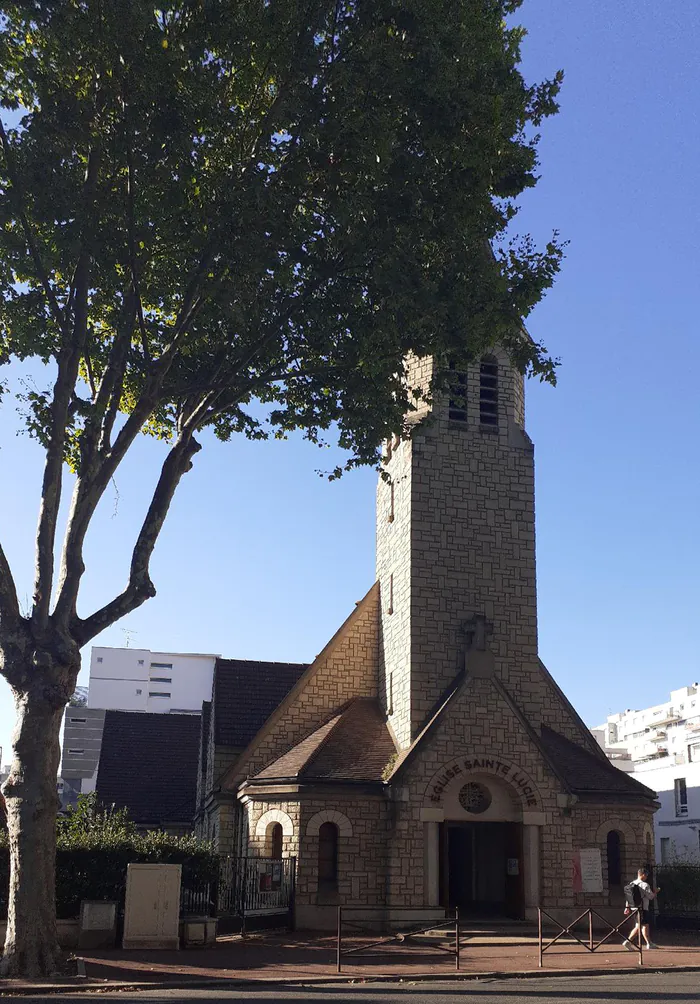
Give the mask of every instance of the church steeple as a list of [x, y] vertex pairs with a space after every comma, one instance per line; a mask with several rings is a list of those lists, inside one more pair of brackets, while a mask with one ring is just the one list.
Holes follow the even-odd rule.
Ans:
[[[377, 577], [380, 583], [382, 611], [382, 669], [380, 687], [393, 731], [403, 748], [413, 740], [442, 693], [469, 660], [468, 649], [490, 654], [488, 661], [501, 678], [537, 674], [537, 627], [535, 566], [533, 446], [524, 429], [524, 380], [502, 350], [495, 350], [452, 378], [452, 392], [436, 396], [432, 405], [423, 404], [413, 419], [419, 424], [410, 440], [391, 444], [385, 457], [391, 485], [380, 479], [377, 492]], [[433, 359], [413, 360], [410, 381], [428, 384], [432, 373]], [[471, 656], [484, 667], [484, 657]], [[480, 633], [477, 647], [473, 631]]]

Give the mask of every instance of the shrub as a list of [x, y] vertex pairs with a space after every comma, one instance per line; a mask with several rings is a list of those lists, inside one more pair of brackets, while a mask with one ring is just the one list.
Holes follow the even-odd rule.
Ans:
[[671, 863], [657, 867], [655, 880], [661, 891], [658, 900], [658, 909], [661, 914], [690, 913], [700, 914], [700, 864], [681, 861]]
[[[173, 836], [161, 831], [139, 832], [126, 811], [99, 807], [94, 794], [79, 796], [77, 807], [58, 820], [56, 874], [57, 914], [59, 918], [77, 917], [82, 899], [115, 900], [122, 905], [125, 892], [127, 867], [129, 863], [161, 862], [181, 864], [183, 889], [201, 888], [216, 880], [218, 873], [218, 858], [209, 842], [202, 841], [193, 836]], [[6, 832], [0, 836], [0, 916], [6, 917], [9, 880], [9, 856]]]

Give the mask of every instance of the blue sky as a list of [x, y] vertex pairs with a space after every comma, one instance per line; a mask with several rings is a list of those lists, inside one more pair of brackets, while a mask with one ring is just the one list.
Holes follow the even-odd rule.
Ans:
[[[517, 227], [544, 242], [554, 226], [570, 241], [562, 276], [527, 325], [562, 361], [558, 388], [528, 386], [528, 429], [536, 444], [539, 612], [541, 656], [589, 724], [595, 724], [609, 712], [661, 702], [670, 690], [700, 678], [698, 630], [700, 533], [700, 442], [698, 304], [700, 190], [698, 186], [700, 79], [696, 50], [700, 10], [674, 0], [662, 4], [633, 0], [526, 0], [518, 18], [530, 31], [524, 47], [524, 69], [530, 81], [565, 69], [561, 114], [543, 125], [541, 183], [524, 200]], [[159, 596], [98, 639], [101, 644], [125, 645], [154, 649], [219, 652], [231, 657], [305, 661], [314, 657], [374, 580], [374, 473], [362, 470], [330, 485], [314, 472], [332, 467], [333, 454], [301, 442], [254, 444], [239, 440], [227, 445], [208, 443], [181, 487], [152, 564]], [[162, 450], [157, 444], [144, 440], [121, 474], [88, 542], [88, 567], [81, 609], [85, 614], [124, 585], [130, 548]], [[41, 454], [25, 437], [16, 438], [13, 411], [0, 409], [0, 532], [24, 598], [29, 595]], [[7, 763], [13, 712], [9, 689], [0, 682], [0, 738]]]

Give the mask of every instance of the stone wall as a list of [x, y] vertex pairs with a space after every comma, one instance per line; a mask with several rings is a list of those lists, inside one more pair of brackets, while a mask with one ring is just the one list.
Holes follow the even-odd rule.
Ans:
[[229, 776], [225, 785], [231, 790], [246, 776], [253, 776], [289, 749], [325, 721], [331, 712], [352, 698], [377, 696], [379, 636], [379, 590], [374, 586], [357, 607], [334, 638], [309, 668], [269, 720], [257, 739], [236, 766], [236, 773]]
[[651, 810], [647, 812], [626, 806], [601, 806], [579, 803], [573, 808], [573, 841], [575, 849], [598, 848], [601, 854], [604, 889], [601, 894], [575, 893], [575, 906], [621, 906], [623, 901], [621, 886], [612, 890], [608, 883], [607, 834], [614, 829], [621, 837], [622, 886], [638, 876], [636, 871], [643, 865], [654, 863], [654, 845], [648, 838], [652, 833], [653, 816]]
[[590, 749], [589, 737], [548, 680], [538, 659], [535, 560], [534, 465], [533, 447], [524, 430], [524, 389], [522, 376], [511, 366], [506, 355], [498, 351], [499, 421], [497, 428], [480, 424], [480, 374], [478, 362], [468, 368], [466, 389], [467, 421], [450, 420], [446, 396], [437, 396], [430, 419], [419, 426], [411, 440], [392, 447], [385, 466], [393, 485], [393, 520], [391, 502], [392, 485], [380, 480], [377, 493], [377, 576], [381, 589], [381, 662], [380, 689], [396, 739], [404, 749], [425, 724], [427, 716], [464, 663], [465, 622], [476, 613], [487, 618], [487, 645], [495, 656], [497, 673], [516, 696], [535, 729], [543, 722]]

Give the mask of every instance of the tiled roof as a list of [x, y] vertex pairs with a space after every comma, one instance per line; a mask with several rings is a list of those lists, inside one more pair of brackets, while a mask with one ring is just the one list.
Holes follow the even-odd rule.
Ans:
[[573, 793], [582, 796], [592, 796], [634, 798], [656, 798], [655, 793], [635, 779], [613, 765], [610, 761], [601, 759], [550, 728], [541, 726], [541, 742], [547, 754], [557, 766]]
[[384, 780], [384, 772], [397, 752], [386, 724], [386, 719], [376, 698], [356, 698], [338, 710], [334, 715], [295, 746], [256, 775], [255, 781], [268, 781], [273, 779], [292, 778], [308, 781], [358, 781], [376, 782]]
[[200, 714], [159, 714], [107, 710], [106, 714], [96, 787], [99, 801], [105, 804], [128, 809], [132, 819], [139, 824], [154, 826], [173, 824], [191, 825], [195, 811], [200, 725]]
[[308, 666], [304, 664], [297, 664], [221, 659], [216, 659], [214, 678], [214, 744], [239, 748], [246, 747], [289, 692]]

